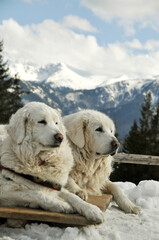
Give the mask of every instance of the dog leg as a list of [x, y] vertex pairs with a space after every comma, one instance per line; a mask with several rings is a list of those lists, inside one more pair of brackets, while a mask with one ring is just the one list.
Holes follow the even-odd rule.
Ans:
[[84, 216], [89, 220], [94, 221], [96, 223], [100, 223], [104, 222], [104, 216], [102, 212], [98, 207], [88, 203], [84, 201], [80, 198], [74, 194], [69, 192], [68, 190], [64, 189], [62, 189], [60, 193], [60, 196], [66, 201], [70, 204], [71, 204], [74, 209], [75, 210], [80, 214]]
[[88, 199], [88, 195], [86, 190], [85, 189], [81, 189], [76, 183], [72, 177], [69, 177], [66, 187], [69, 191], [77, 195], [84, 200], [87, 200]]
[[[37, 208], [40, 207], [46, 210], [54, 212], [58, 212], [71, 213], [73, 212], [73, 209], [70, 204], [59, 197], [59, 192], [54, 190], [51, 190], [37, 184], [35, 184], [28, 180], [22, 178], [22, 177], [18, 176], [11, 172], [3, 170], [3, 176], [5, 176], [5, 178], [2, 178], [3, 183], [0, 187], [0, 198], [2, 205], [9, 206], [25, 206], [33, 208]], [[6, 178], [11, 180], [13, 181], [6, 180]], [[4, 190], [7, 189], [7, 191]]]
[[20, 206], [34, 208], [39, 208], [39, 207], [45, 210], [54, 212], [73, 213], [74, 209], [70, 204], [59, 197], [58, 196], [59, 193], [50, 191], [49, 189], [42, 189], [42, 191], [37, 191], [33, 190], [21, 189], [18, 185], [18, 187], [14, 185], [12, 190], [10, 186], [9, 192], [3, 192], [0, 197], [2, 206]]
[[106, 183], [105, 190], [104, 188], [103, 193], [108, 193], [112, 194], [115, 201], [119, 207], [121, 209], [126, 213], [132, 213], [139, 214], [140, 212], [140, 208], [132, 203], [124, 194], [119, 187], [120, 186], [118, 186], [110, 181], [107, 181]]

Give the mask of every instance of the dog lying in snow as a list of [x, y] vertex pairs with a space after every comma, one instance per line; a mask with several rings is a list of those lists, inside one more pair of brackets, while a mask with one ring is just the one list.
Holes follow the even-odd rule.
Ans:
[[0, 181], [0, 206], [22, 206], [34, 208], [39, 208], [55, 212], [71, 213], [76, 212], [97, 223], [101, 223], [103, 220], [103, 214], [99, 208], [84, 201], [74, 194], [63, 188], [67, 182], [69, 172], [73, 165], [73, 157], [65, 135], [65, 128], [59, 113], [55, 110], [42, 103], [32, 102], [27, 104], [16, 112], [11, 118], [8, 127], [7, 126], [8, 135], [5, 139], [2, 146]]
[[67, 131], [67, 135], [71, 146], [75, 164], [70, 174], [69, 181], [68, 179], [67, 189], [81, 197], [81, 198], [86, 200], [89, 193], [90, 194], [99, 195], [103, 193], [111, 193], [113, 196], [115, 201], [122, 210], [127, 213], [139, 213], [139, 208], [132, 203], [122, 192], [119, 187], [110, 181], [109, 177], [112, 171], [112, 162], [113, 158], [112, 155], [114, 155], [119, 145], [118, 139], [114, 136], [115, 132], [115, 127], [113, 121], [109, 117], [102, 113], [92, 110], [84, 110], [64, 117], [64, 123], [66, 127]]

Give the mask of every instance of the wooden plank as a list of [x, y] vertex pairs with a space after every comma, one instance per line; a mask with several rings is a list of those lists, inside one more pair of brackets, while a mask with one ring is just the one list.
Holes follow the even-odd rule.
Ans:
[[0, 216], [1, 218], [18, 219], [34, 221], [46, 222], [59, 223], [73, 225], [80, 225], [78, 226], [90, 225], [91, 223], [91, 221], [89, 221], [82, 216], [76, 214], [72, 214], [54, 213], [36, 209], [31, 209], [16, 207], [0, 207]]
[[119, 153], [114, 156], [114, 161], [120, 163], [129, 163], [136, 164], [153, 165], [159, 165], [159, 156], [142, 155], [136, 154], [131, 154]]
[[[6, 207], [0, 206], [0, 218], [18, 219], [34, 221], [46, 222], [62, 224], [72, 226], [82, 226], [91, 225], [95, 223], [93, 222], [88, 220], [84, 217], [78, 214], [73, 214], [55, 213], [37, 209], [31, 209], [19, 207]], [[106, 210], [112, 198], [112, 195], [107, 195], [105, 194], [101, 196], [89, 196], [88, 201], [88, 202], [98, 206], [99, 207], [103, 210]]]
[[112, 195], [110, 194], [104, 194], [99, 196], [89, 195], [87, 202], [97, 206], [103, 211], [107, 211], [106, 210], [108, 207], [112, 199]]

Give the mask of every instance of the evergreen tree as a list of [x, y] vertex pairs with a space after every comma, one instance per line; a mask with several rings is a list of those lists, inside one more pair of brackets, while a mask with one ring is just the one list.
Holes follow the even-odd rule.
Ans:
[[143, 133], [148, 131], [150, 128], [151, 120], [153, 111], [152, 106], [152, 99], [151, 92], [148, 92], [144, 98], [144, 103], [142, 105], [141, 112], [140, 125], [140, 129], [142, 133], [143, 131]]
[[10, 106], [11, 106], [10, 112], [11, 114], [16, 112], [17, 110], [18, 109], [22, 107], [23, 107], [22, 100], [21, 101], [21, 96], [24, 91], [21, 89], [20, 84], [20, 80], [17, 75], [17, 73], [12, 80], [11, 96], [12, 102], [10, 102]]
[[139, 127], [137, 124], [136, 120], [135, 120], [133, 125], [130, 130], [128, 135], [124, 138], [123, 148], [125, 152], [136, 154], [155, 155], [159, 155], [159, 103], [158, 105], [155, 114], [154, 111], [155, 111], [152, 107], [152, 101], [151, 92], [148, 92], [144, 99], [144, 103], [142, 105], [141, 112], [141, 116], [139, 120]]
[[124, 151], [128, 153], [134, 152], [132, 153], [136, 154], [134, 153], [138, 153], [140, 152], [139, 143], [139, 131], [138, 127], [137, 122], [135, 119], [133, 125], [131, 128], [128, 135], [124, 140]]
[[152, 103], [152, 99], [151, 92], [148, 92], [144, 98], [144, 103], [142, 104], [141, 113], [141, 117], [139, 119], [140, 125], [139, 142], [140, 148], [140, 152], [138, 153], [145, 154], [151, 154], [150, 148], [151, 130], [151, 124], [153, 113]]
[[151, 155], [159, 155], [159, 102], [158, 102], [155, 113], [154, 113], [152, 118], [151, 121], [150, 139], [150, 151]]
[[23, 92], [21, 88], [20, 89], [19, 80], [16, 75], [14, 78], [13, 78], [9, 76], [9, 69], [6, 62], [3, 62], [3, 58], [2, 54], [3, 50], [3, 43], [4, 42], [0, 41], [0, 124], [4, 124], [9, 122], [8, 121], [11, 115], [21, 107], [23, 106], [22, 102], [21, 101], [21, 95]]
[[[138, 124], [136, 120], [135, 120], [128, 134], [124, 140], [123, 146], [123, 150], [127, 153], [138, 154], [159, 156], [159, 102], [155, 108], [152, 107], [152, 100], [150, 92], [144, 97], [144, 102], [141, 108], [141, 116]], [[159, 166], [136, 164], [126, 164], [115, 164], [114, 168], [117, 168], [111, 176], [111, 181], [129, 181], [133, 182], [137, 184], [142, 180], [150, 180], [152, 179], [158, 181], [159, 179]]]

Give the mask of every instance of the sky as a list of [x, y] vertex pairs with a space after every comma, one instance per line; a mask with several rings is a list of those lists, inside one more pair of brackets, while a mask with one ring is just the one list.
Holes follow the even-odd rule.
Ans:
[[65, 64], [81, 74], [87, 76], [98, 76], [130, 78], [150, 78], [159, 75], [159, 0], [62, 0], [0, 0], [0, 38], [4, 43], [4, 55], [6, 59], [13, 62], [30, 63], [39, 66], [51, 63], [61, 62]]

